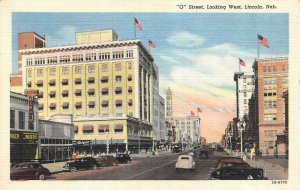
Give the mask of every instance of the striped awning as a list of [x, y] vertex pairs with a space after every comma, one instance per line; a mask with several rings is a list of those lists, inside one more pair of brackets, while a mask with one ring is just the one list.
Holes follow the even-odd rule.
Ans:
[[43, 83], [43, 81], [41, 80], [39, 80], [35, 83], [38, 85], [42, 85]]
[[62, 106], [65, 107], [67, 107], [69, 104], [69, 102], [63, 102]]
[[95, 105], [95, 101], [89, 101], [88, 104], [89, 106], [94, 105]]
[[93, 131], [93, 127], [94, 129], [93, 125], [83, 125], [83, 129], [81, 130], [86, 131]]
[[68, 83], [68, 79], [62, 79], [62, 81], [60, 82], [64, 83]]
[[81, 106], [82, 104], [82, 102], [77, 102], [76, 101], [75, 106]]
[[90, 93], [94, 93], [95, 91], [95, 89], [89, 89], [88, 92]]
[[114, 129], [123, 129], [123, 124], [115, 124]]
[[54, 103], [52, 103], [48, 106], [51, 108], [57, 107], [56, 106], [56, 104]]
[[109, 129], [109, 125], [98, 125], [98, 130], [108, 130]]
[[53, 79], [49, 81], [49, 84], [53, 84], [54, 86], [55, 82], [55, 79]]

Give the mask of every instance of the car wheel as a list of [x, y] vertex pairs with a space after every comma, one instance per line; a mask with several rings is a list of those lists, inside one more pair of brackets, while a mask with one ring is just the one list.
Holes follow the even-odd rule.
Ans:
[[45, 180], [45, 174], [39, 174], [38, 177], [39, 180]]
[[71, 172], [76, 172], [77, 171], [76, 167], [71, 167]]
[[95, 166], [94, 164], [92, 167], [92, 170], [96, 170], [97, 168], [96, 164]]
[[253, 180], [253, 176], [252, 175], [248, 175], [247, 178], [247, 180]]

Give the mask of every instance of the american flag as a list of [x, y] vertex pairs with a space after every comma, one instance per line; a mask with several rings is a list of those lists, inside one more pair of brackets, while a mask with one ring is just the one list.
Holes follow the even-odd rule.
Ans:
[[191, 116], [195, 116], [195, 115], [193, 111], [191, 111]]
[[258, 35], [258, 42], [262, 45], [268, 48], [270, 47], [267, 39], [260, 35]]
[[241, 59], [239, 59], [239, 64], [242, 66], [246, 66], [246, 63]]
[[140, 22], [139, 24], [139, 21], [135, 18], [134, 17], [134, 21], [137, 28], [142, 31], [142, 26]]
[[150, 40], [149, 41], [149, 45], [151, 48], [155, 48], [156, 47], [154, 43]]

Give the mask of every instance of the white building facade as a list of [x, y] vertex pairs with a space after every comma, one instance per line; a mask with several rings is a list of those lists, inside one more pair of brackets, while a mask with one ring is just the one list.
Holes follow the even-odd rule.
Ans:
[[198, 144], [200, 139], [200, 117], [196, 116], [188, 116], [186, 117], [173, 117], [173, 121], [174, 121], [173, 125], [175, 126], [176, 136], [176, 143], [193, 144]]

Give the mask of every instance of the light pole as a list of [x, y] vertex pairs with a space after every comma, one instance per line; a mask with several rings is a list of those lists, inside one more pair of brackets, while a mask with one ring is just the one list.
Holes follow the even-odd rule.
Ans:
[[243, 131], [245, 126], [245, 122], [243, 122], [240, 124], [241, 138], [240, 137], [241, 141], [240, 144], [241, 142], [241, 148], [240, 155], [241, 153], [241, 158], [243, 158], [243, 153], [242, 155], [243, 149]]

